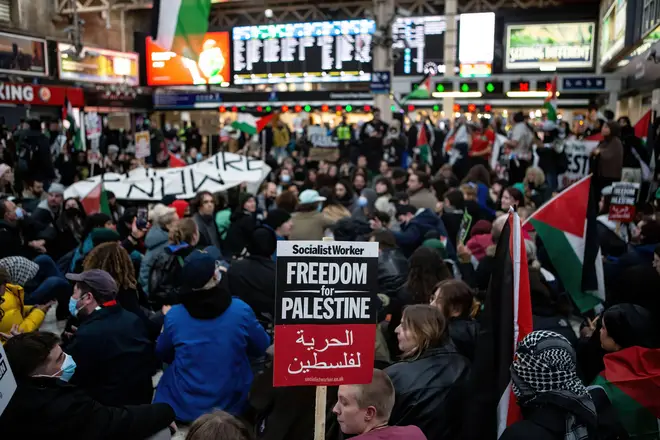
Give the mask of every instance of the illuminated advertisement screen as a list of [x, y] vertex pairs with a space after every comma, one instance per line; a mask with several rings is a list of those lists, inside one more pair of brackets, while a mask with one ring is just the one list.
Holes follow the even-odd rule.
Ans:
[[627, 16], [627, 1], [614, 1], [610, 8], [606, 12], [604, 16], [601, 28], [600, 45], [600, 66], [605, 65], [621, 51], [625, 45], [625, 31]]
[[470, 14], [461, 14], [459, 24], [459, 36], [458, 53], [461, 77], [483, 77], [491, 75], [494, 52], [495, 13], [472, 13]]
[[133, 86], [139, 85], [138, 63], [139, 57], [138, 53], [121, 52], [88, 47], [84, 47], [80, 53], [76, 54], [74, 46], [63, 43], [58, 43], [59, 78], [64, 80], [105, 84], [125, 84]]
[[42, 39], [0, 32], [0, 72], [14, 74], [36, 76], [48, 76], [46, 40]]
[[372, 36], [375, 31], [375, 21], [364, 19], [362, 20], [349, 20], [236, 27], [232, 29], [233, 51], [233, 83], [237, 85], [250, 84], [321, 82], [341, 82], [370, 81], [372, 66], [372, 54], [371, 50]]
[[215, 84], [225, 86], [229, 86], [231, 65], [230, 61], [230, 41], [229, 32], [207, 32], [204, 37], [202, 44], [202, 49], [197, 60], [185, 57], [173, 52], [165, 50], [154, 43], [150, 37], [146, 38], [147, 78], [148, 86], [196, 85]]
[[594, 39], [596, 26], [594, 22], [574, 23], [517, 24], [506, 25], [506, 57], [505, 66], [506, 70], [544, 69], [553, 70], [583, 68], [592, 68], [594, 63]]

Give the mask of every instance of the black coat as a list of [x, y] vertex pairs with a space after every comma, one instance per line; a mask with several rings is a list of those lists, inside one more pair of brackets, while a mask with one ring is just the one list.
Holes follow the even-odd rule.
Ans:
[[39, 254], [34, 249], [30, 248], [24, 240], [22, 232], [18, 226], [13, 226], [2, 220], [0, 220], [0, 258], [3, 258], [11, 256], [23, 256], [31, 260], [32, 260]]
[[396, 249], [382, 249], [379, 255], [378, 266], [378, 275], [379, 293], [383, 293], [390, 296], [398, 291], [405, 283], [407, 279], [409, 268], [408, 261], [400, 250]]
[[250, 241], [252, 235], [257, 226], [256, 216], [242, 211], [235, 211], [231, 217], [231, 223], [224, 242], [224, 251], [225, 255], [232, 255], [236, 256], [240, 255], [247, 246]]
[[478, 322], [470, 319], [454, 318], [450, 318], [448, 322], [448, 328], [449, 334], [458, 352], [472, 362], [474, 359], [475, 350], [480, 327]]
[[83, 320], [70, 342], [63, 348], [65, 352], [72, 356], [77, 365], [76, 371], [70, 382], [83, 388], [94, 399], [106, 405], [117, 406], [151, 403], [153, 395], [152, 376], [155, 372], [156, 361], [153, 344], [149, 337], [149, 333], [143, 322], [133, 313], [127, 311], [118, 304], [95, 311]]
[[144, 405], [117, 407], [106, 406], [92, 399], [88, 394], [78, 387], [67, 384], [56, 378], [33, 378], [19, 383], [17, 390], [0, 419], [0, 430], [4, 439], [31, 439], [112, 440], [116, 439], [127, 440], [141, 440], [166, 428], [174, 421], [175, 413], [169, 405], [162, 403]]
[[469, 361], [459, 353], [450, 341], [440, 347], [429, 349], [417, 360], [400, 362], [389, 367], [385, 371], [391, 379], [396, 393], [395, 405], [390, 418], [390, 424], [399, 426], [414, 425], [419, 427], [429, 440], [460, 439], [461, 430], [464, 388], [469, 372]]
[[272, 323], [275, 315], [275, 287], [276, 269], [275, 262], [269, 258], [257, 256], [249, 256], [245, 258], [234, 262], [228, 271], [228, 284], [231, 295], [239, 298], [245, 302], [251, 307], [259, 321], [266, 328]]

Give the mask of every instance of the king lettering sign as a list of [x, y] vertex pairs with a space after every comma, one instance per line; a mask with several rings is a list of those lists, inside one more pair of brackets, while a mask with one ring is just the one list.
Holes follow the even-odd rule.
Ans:
[[377, 317], [380, 302], [377, 297], [378, 281], [378, 244], [371, 242], [352, 242], [280, 241], [277, 250], [277, 282], [275, 328], [274, 386], [334, 386], [342, 384], [365, 384], [371, 382], [373, 374]]
[[26, 105], [63, 106], [67, 97], [74, 108], [84, 106], [84, 98], [82, 89], [73, 87], [51, 86], [16, 83], [0, 82], [0, 103], [19, 104]]

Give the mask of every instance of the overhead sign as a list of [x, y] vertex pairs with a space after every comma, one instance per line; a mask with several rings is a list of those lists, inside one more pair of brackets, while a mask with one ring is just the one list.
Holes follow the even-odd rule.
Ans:
[[233, 52], [233, 83], [237, 85], [254, 84], [343, 82], [369, 81], [371, 76], [372, 62], [371, 43], [376, 27], [374, 20], [360, 19], [317, 22], [277, 24], [256, 26], [240, 26], [232, 28]]
[[277, 248], [277, 277], [275, 331], [274, 386], [313, 386], [370, 383], [372, 379], [378, 307], [378, 244], [373, 242], [280, 241]]
[[41, 77], [48, 76], [48, 57], [47, 53], [46, 40], [43, 39], [0, 32], [0, 72], [4, 73], [20, 75], [37, 76]]
[[459, 60], [461, 77], [483, 77], [491, 75], [494, 52], [495, 12], [482, 13], [461, 14], [459, 24], [458, 56]]
[[592, 68], [594, 61], [594, 39], [596, 26], [594, 22], [580, 22], [576, 23], [513, 24], [506, 25], [506, 53], [505, 68], [509, 70], [525, 70], [532, 69], [537, 70], [547, 66], [559, 70], [563, 69]]
[[564, 77], [563, 80], [563, 90], [567, 91], [578, 90], [605, 90], [605, 77]]
[[373, 72], [371, 82], [371, 92], [375, 94], [389, 94], [391, 89], [391, 76], [389, 71], [377, 71]]
[[65, 192], [65, 198], [78, 197], [83, 198], [97, 187], [102, 181], [105, 190], [114, 192], [118, 200], [158, 201], [169, 195], [182, 199], [192, 199], [199, 191], [220, 192], [239, 185], [243, 182], [247, 182], [250, 190], [250, 183], [257, 187], [270, 171], [270, 167], [259, 159], [223, 152], [195, 164], [184, 167], [164, 169], [152, 169], [140, 168], [133, 170], [126, 174], [108, 173], [80, 181], [68, 187]]
[[0, 82], [0, 103], [5, 103], [29, 105], [63, 106], [67, 97], [73, 107], [82, 107], [84, 104], [84, 97], [83, 90], [79, 88], [69, 87], [35, 85], [31, 84]]
[[76, 54], [74, 46], [64, 43], [58, 43], [59, 78], [64, 80], [102, 84], [124, 84], [132, 86], [139, 85], [139, 69], [138, 64], [139, 54], [130, 52], [121, 52], [98, 48], [84, 47], [80, 54]]
[[17, 388], [17, 384], [11, 370], [11, 368], [7, 359], [6, 354], [1, 343], [0, 345], [0, 415], [3, 413]]
[[146, 40], [146, 60], [147, 83], [151, 86], [198, 85], [214, 84], [228, 87], [230, 79], [230, 38], [228, 32], [207, 32], [204, 37], [202, 45], [202, 50], [197, 60], [184, 57], [174, 52], [165, 50], [154, 43], [150, 36]]
[[640, 183], [618, 182], [612, 183], [612, 192], [608, 217], [609, 220], [614, 221], [618, 221], [624, 223], [628, 223], [634, 221], [635, 217], [635, 212], [640, 190]]
[[625, 41], [627, 14], [627, 0], [614, 0], [608, 10], [605, 12], [600, 30], [601, 31], [600, 40], [600, 57], [599, 64], [602, 66], [606, 64], [620, 53], [624, 49]]

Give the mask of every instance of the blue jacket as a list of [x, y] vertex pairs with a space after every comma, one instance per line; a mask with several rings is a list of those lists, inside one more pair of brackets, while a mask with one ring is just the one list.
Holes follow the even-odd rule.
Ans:
[[262, 356], [270, 343], [269, 337], [257, 320], [251, 308], [239, 298], [233, 298], [228, 308], [219, 317], [212, 319], [194, 319], [183, 305], [175, 305], [166, 315], [163, 331], [157, 341], [156, 353], [159, 358], [170, 365], [165, 371], [157, 387], [154, 402], [168, 403], [174, 410], [179, 421], [192, 422], [200, 416], [215, 409], [220, 409], [235, 415], [239, 414], [244, 410], [253, 378], [253, 374], [248, 356]]
[[[428, 209], [424, 209], [413, 217], [408, 223], [402, 226], [400, 232], [394, 232], [397, 244], [402, 250], [405, 256], [409, 258], [412, 254], [423, 242], [426, 234], [430, 231], [437, 231], [441, 237], [449, 237], [447, 230], [441, 218]], [[455, 259], [456, 255], [454, 247], [451, 243], [451, 240], [447, 240], [447, 254], [450, 258]]]

